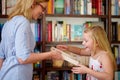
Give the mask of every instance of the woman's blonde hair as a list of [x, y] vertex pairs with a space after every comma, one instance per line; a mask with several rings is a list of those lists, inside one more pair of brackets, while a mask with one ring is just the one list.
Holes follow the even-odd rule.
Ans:
[[[91, 37], [94, 41], [94, 43], [96, 43], [97, 41], [98, 46], [103, 50], [109, 53], [107, 54], [110, 55], [111, 60], [113, 60], [113, 62], [115, 70], [116, 70], [116, 62], [113, 54], [111, 48], [109, 41], [107, 37], [107, 35], [105, 31], [102, 26], [91, 26], [93, 27], [86, 28], [84, 32], [87, 33], [87, 32], [91, 32]], [[95, 46], [96, 44], [94, 44], [94, 53], [95, 51], [96, 46], [95, 48]]]
[[17, 0], [17, 1], [14, 7], [13, 8], [12, 12], [9, 14], [8, 19], [9, 20], [13, 17], [17, 15], [22, 15], [26, 17], [27, 19], [31, 20], [32, 18], [31, 12], [31, 8], [34, 3], [38, 3], [47, 2], [50, 0]]

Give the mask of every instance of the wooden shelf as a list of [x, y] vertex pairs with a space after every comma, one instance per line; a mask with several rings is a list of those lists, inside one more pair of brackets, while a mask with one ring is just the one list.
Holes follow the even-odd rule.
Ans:
[[8, 18], [8, 15], [0, 15], [0, 18]]
[[114, 15], [112, 16], [110, 17], [112, 18], [120, 18], [120, 15]]
[[62, 41], [60, 42], [46, 42], [46, 44], [53, 44], [51, 45], [56, 44], [54, 45], [59, 44], [81, 44], [83, 42], [81, 41]]
[[87, 18], [107, 18], [107, 15], [74, 15], [72, 14], [68, 15], [64, 14], [66, 15], [60, 14], [46, 14], [46, 17], [73, 17], [78, 18], [82, 17]]
[[54, 68], [46, 68], [47, 71], [54, 71], [52, 70], [57, 71], [61, 71], [68, 70], [72, 70], [70, 69], [72, 68], [68, 67], [56, 68], [58, 67]]
[[111, 44], [120, 44], [120, 41], [112, 41]]

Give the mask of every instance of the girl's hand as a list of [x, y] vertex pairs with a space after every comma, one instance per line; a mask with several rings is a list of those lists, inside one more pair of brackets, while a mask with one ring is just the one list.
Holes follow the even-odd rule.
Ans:
[[88, 68], [84, 65], [80, 64], [78, 66], [74, 67], [71, 69], [73, 73], [80, 74], [84, 74], [88, 72], [86, 72]]
[[64, 45], [58, 45], [55, 47], [63, 51], [64, 51], [68, 50], [68, 46]]

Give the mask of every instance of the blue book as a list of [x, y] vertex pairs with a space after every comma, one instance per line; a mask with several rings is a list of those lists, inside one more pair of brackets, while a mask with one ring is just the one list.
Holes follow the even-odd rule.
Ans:
[[115, 79], [113, 80], [120, 80], [120, 71], [116, 71], [115, 74]]
[[72, 25], [71, 28], [71, 41], [82, 41], [83, 32], [84, 30], [84, 26], [83, 25], [79, 25], [75, 24], [76, 25]]

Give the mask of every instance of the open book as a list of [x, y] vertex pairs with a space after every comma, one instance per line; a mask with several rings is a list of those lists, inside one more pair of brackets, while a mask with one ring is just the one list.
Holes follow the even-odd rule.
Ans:
[[[80, 62], [76, 59], [74, 58], [77, 58], [59, 49], [52, 47], [51, 50], [56, 50], [60, 52], [61, 52], [61, 54], [64, 60], [72, 64], [77, 66], [79, 63]], [[78, 56], [78, 55], [77, 54], [77, 56]]]
[[68, 51], [63, 51], [59, 49], [52, 47], [51, 50], [56, 50], [60, 52], [61, 52], [62, 55], [65, 61], [68, 61], [66, 62], [70, 63], [70, 66], [72, 63], [72, 67], [74, 65], [78, 65], [79, 63], [87, 66], [89, 65], [89, 56], [82, 56]]

